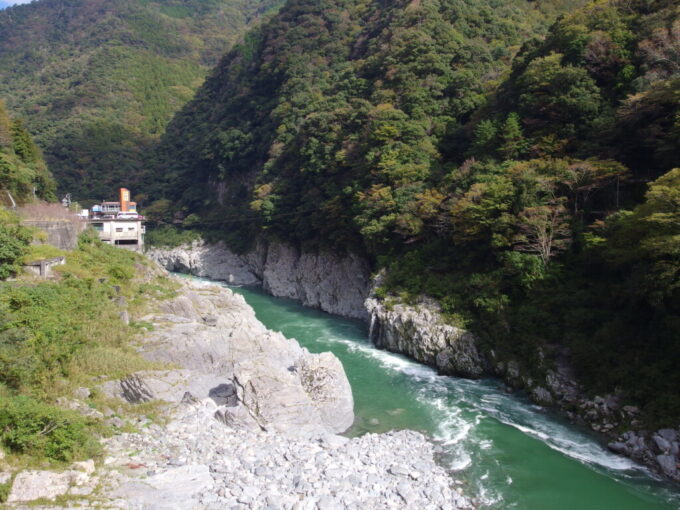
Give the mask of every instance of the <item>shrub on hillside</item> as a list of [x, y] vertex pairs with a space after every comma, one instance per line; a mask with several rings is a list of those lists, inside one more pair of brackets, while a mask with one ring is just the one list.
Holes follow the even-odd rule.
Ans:
[[17, 273], [20, 268], [20, 260], [25, 253], [32, 238], [30, 231], [27, 229], [18, 225], [8, 213], [0, 212], [0, 280], [5, 279]]
[[190, 230], [181, 230], [173, 226], [166, 225], [150, 229], [146, 235], [145, 241], [148, 246], [167, 247], [177, 247], [184, 244], [188, 244], [201, 238], [198, 232]]
[[0, 400], [0, 443], [9, 451], [21, 454], [29, 454], [57, 461], [68, 462], [97, 455], [100, 446], [89, 430], [89, 425], [83, 417], [74, 412], [45, 404], [26, 396], [12, 397]]

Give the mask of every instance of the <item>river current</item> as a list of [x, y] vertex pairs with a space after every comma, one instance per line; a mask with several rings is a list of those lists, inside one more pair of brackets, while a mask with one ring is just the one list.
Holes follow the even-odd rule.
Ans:
[[253, 307], [259, 320], [269, 328], [297, 340], [312, 352], [331, 351], [342, 361], [353, 389], [356, 419], [349, 435], [408, 428], [425, 432], [440, 446], [442, 463], [451, 470], [456, 478], [464, 481], [467, 494], [479, 500], [483, 509], [554, 510], [668, 510], [680, 508], [680, 495], [674, 488], [655, 478], [644, 468], [623, 457], [610, 453], [596, 437], [521, 397], [506, 393], [499, 382], [491, 380], [469, 380], [438, 375], [435, 371], [399, 355], [376, 349], [368, 339], [368, 329], [365, 324], [306, 308], [292, 301], [268, 296], [257, 288], [233, 288]]

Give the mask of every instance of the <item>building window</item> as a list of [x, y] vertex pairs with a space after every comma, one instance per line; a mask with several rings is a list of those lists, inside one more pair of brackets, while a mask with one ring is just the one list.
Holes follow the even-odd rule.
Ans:
[[128, 227], [128, 231], [133, 231], [136, 229], [133, 227]]
[[93, 223], [92, 226], [96, 231], [103, 231], [103, 223]]
[[116, 228], [116, 232], [123, 232], [123, 228]]

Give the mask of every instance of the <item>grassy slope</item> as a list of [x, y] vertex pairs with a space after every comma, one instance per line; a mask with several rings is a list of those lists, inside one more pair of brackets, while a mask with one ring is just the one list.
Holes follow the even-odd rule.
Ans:
[[[153, 301], [174, 295], [174, 284], [149, 265], [149, 261], [134, 253], [103, 244], [86, 233], [75, 250], [64, 252], [41, 245], [29, 247], [24, 259], [46, 256], [65, 255], [67, 263], [57, 269], [60, 278], [53, 281], [40, 281], [26, 275], [0, 284], [0, 446], [11, 455], [9, 462], [19, 465], [29, 465], [45, 461], [60, 463], [98, 455], [96, 436], [107, 433], [107, 427], [98, 420], [83, 417], [53, 404], [60, 397], [72, 398], [73, 390], [79, 387], [93, 388], [103, 379], [122, 377], [137, 370], [154, 368], [134, 350], [133, 342], [146, 324], [134, 320], [145, 314]], [[112, 404], [95, 390], [87, 404], [96, 409]], [[132, 317], [129, 325], [122, 323], [119, 313], [125, 308]], [[117, 402], [114, 407], [128, 413], [128, 408]]]

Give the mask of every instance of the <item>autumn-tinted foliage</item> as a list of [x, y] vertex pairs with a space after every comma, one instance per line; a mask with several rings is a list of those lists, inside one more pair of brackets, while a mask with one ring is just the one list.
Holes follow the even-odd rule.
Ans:
[[[298, 0], [289, 2], [273, 21], [250, 35], [243, 44], [226, 56], [193, 101], [175, 119], [159, 151], [161, 159], [155, 176], [169, 183], [165, 192], [211, 223], [238, 213], [255, 217], [270, 230], [306, 243], [356, 246], [362, 228], [372, 243], [396, 233], [407, 237], [419, 232], [408, 212], [427, 182], [441, 178], [451, 145], [463, 123], [482, 104], [524, 40], [545, 27], [557, 2], [475, 2], [459, 0], [380, 3], [347, 0], [316, 2]], [[303, 214], [313, 204], [316, 215]]]
[[155, 211], [164, 223], [185, 224], [225, 238], [238, 248], [258, 234], [276, 236], [306, 247], [358, 251], [389, 270], [385, 290], [406, 297], [424, 293], [437, 297], [452, 320], [472, 328], [499, 356], [518, 359], [532, 369], [538, 346], [550, 357], [552, 346], [568, 347], [580, 376], [595, 390], [622, 388], [662, 422], [680, 418], [680, 405], [671, 394], [678, 375], [667, 364], [678, 352], [677, 223], [673, 223], [674, 167], [680, 166], [678, 8], [673, 1], [597, 1], [582, 8], [580, 2], [429, 0], [381, 3], [352, 0], [291, 0], [273, 20], [251, 34], [221, 62], [194, 99], [175, 117], [162, 141], [154, 176]]

